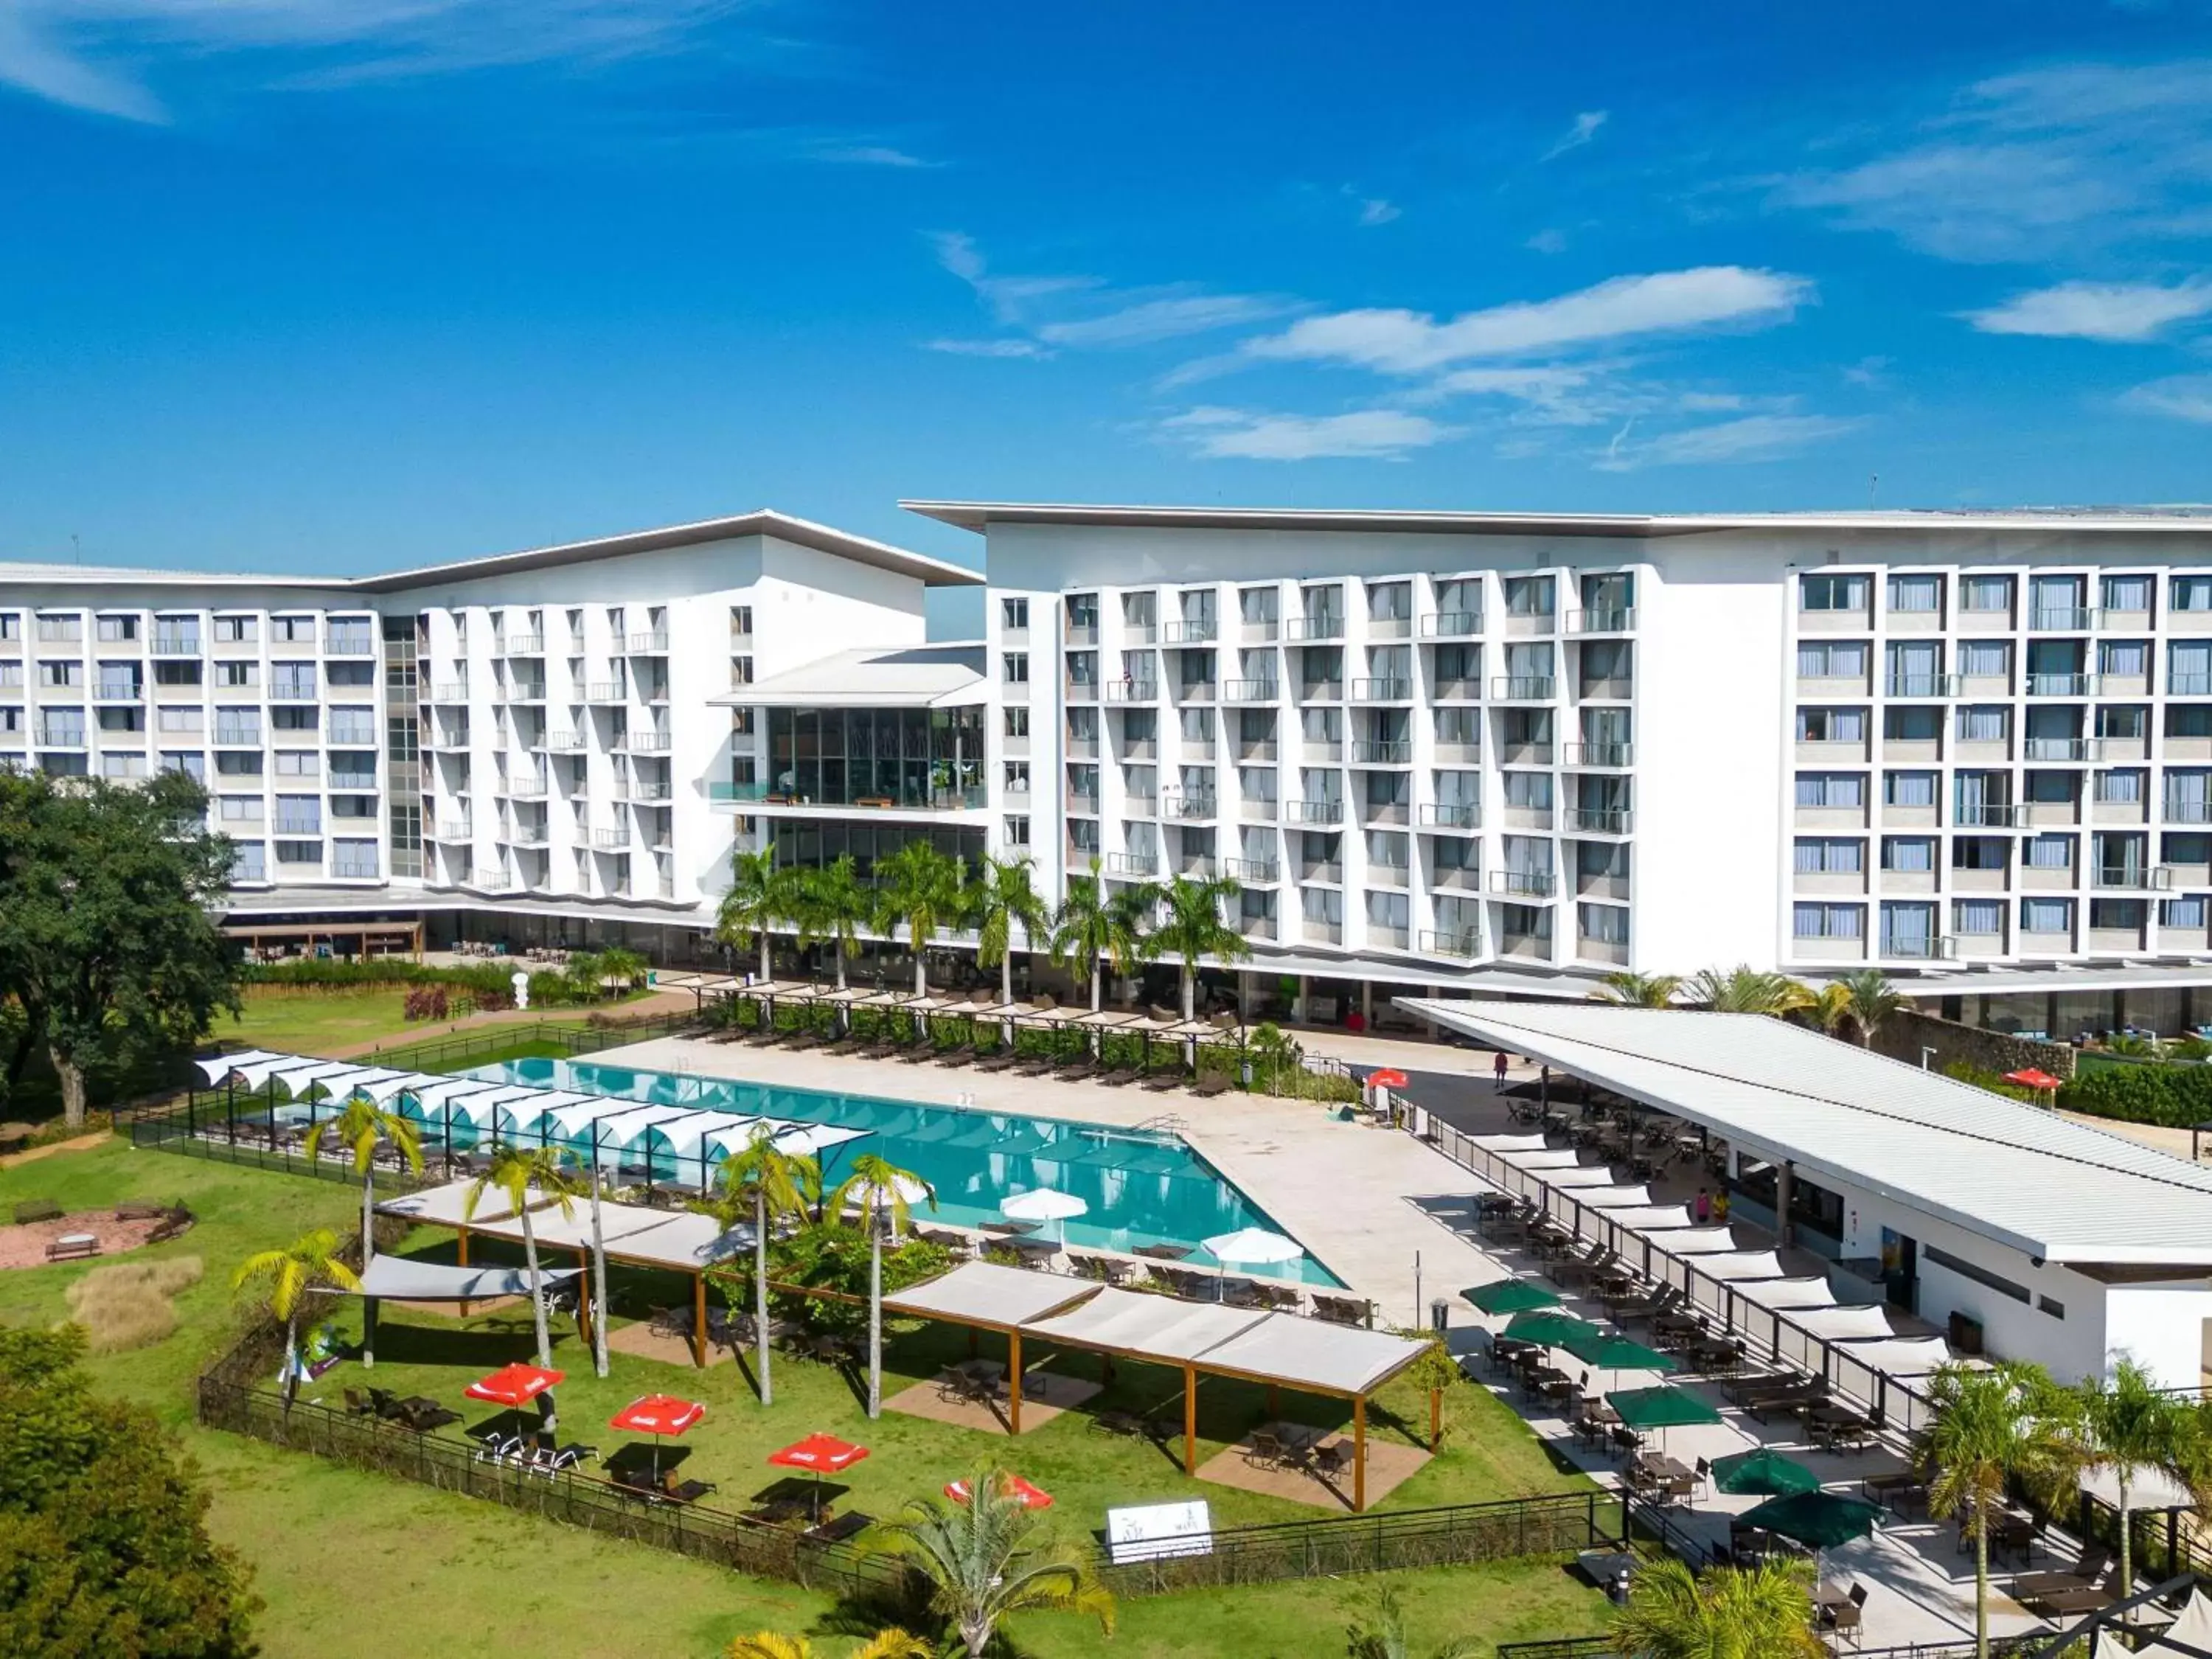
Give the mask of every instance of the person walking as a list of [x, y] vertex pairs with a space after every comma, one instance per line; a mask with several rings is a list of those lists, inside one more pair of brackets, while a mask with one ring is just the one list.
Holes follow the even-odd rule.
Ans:
[[1508, 1066], [1507, 1054], [1501, 1049], [1495, 1053], [1493, 1064], [1494, 1090], [1502, 1091], [1505, 1085]]
[[1712, 1203], [1711, 1194], [1705, 1187], [1700, 1186], [1695, 1198], [1693, 1208], [1694, 1219], [1700, 1225], [1706, 1224], [1711, 1220]]

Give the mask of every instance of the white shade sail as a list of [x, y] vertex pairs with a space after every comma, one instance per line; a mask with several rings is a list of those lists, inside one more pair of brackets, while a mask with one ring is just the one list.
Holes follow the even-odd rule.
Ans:
[[203, 1072], [210, 1085], [220, 1083], [244, 1068], [260, 1061], [280, 1061], [289, 1057], [263, 1050], [255, 1049], [199, 1060], [195, 1062]]
[[415, 1091], [448, 1080], [441, 1075], [416, 1073], [397, 1073], [388, 1078], [362, 1085], [362, 1091], [379, 1105], [385, 1105], [400, 1095]]
[[1662, 1249], [1672, 1249], [1676, 1230], [1690, 1230], [1692, 1218], [1686, 1206], [1676, 1205], [1605, 1211], [1604, 1220], [1636, 1233], [1664, 1232], [1664, 1237], [1654, 1240]]
[[1515, 1152], [1542, 1151], [1547, 1148], [1547, 1138], [1540, 1133], [1530, 1135], [1502, 1133], [1472, 1138], [1472, 1145], [1501, 1154]]
[[1844, 1342], [1838, 1345], [1838, 1352], [1891, 1376], [1902, 1377], [1927, 1375], [1954, 1358], [1946, 1340], [1939, 1336], [1921, 1337], [1892, 1337], [1882, 1340]]
[[1828, 1307], [1793, 1310], [1788, 1314], [1791, 1323], [1816, 1337], [1830, 1340], [1887, 1338], [1895, 1333], [1884, 1309], [1875, 1304], [1846, 1304]]
[[1824, 1277], [1781, 1279], [1744, 1285], [1741, 1294], [1759, 1305], [1776, 1310], [1817, 1309], [1834, 1305], [1836, 1298]]
[[1616, 1208], [1637, 1209], [1653, 1206], [1653, 1200], [1647, 1185], [1626, 1184], [1576, 1190], [1573, 1194], [1576, 1200], [1588, 1206], [1607, 1210]]
[[1783, 1278], [1784, 1274], [1778, 1253], [1771, 1250], [1714, 1253], [1698, 1262], [1698, 1272], [1710, 1278], [1723, 1280], [1750, 1280]]

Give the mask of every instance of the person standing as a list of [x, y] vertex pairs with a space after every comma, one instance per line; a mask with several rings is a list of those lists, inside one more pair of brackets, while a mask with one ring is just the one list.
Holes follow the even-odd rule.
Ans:
[[1502, 1091], [1505, 1085], [1508, 1068], [1507, 1054], [1501, 1049], [1495, 1053], [1493, 1067], [1494, 1090]]
[[1700, 1225], [1708, 1224], [1711, 1220], [1712, 1206], [1711, 1196], [1705, 1187], [1700, 1185], [1695, 1198], [1693, 1208], [1694, 1219]]

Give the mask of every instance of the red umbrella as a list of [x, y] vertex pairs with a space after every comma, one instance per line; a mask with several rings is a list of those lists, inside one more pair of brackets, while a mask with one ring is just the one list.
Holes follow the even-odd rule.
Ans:
[[1410, 1081], [1407, 1073], [1396, 1068], [1383, 1068], [1369, 1073], [1364, 1080], [1369, 1088], [1379, 1087], [1395, 1089], [1405, 1089]]
[[621, 1410], [611, 1420], [611, 1426], [623, 1431], [651, 1433], [654, 1438], [653, 1466], [654, 1479], [658, 1480], [658, 1449], [662, 1435], [680, 1435], [703, 1419], [705, 1406], [665, 1395], [653, 1395], [640, 1398]]
[[515, 1363], [470, 1384], [465, 1391], [468, 1397], [516, 1407], [523, 1406], [540, 1394], [565, 1380], [565, 1372]]
[[2039, 1091], [2055, 1091], [2062, 1086], [2062, 1080], [2039, 1069], [2027, 1067], [2005, 1074], [2005, 1080]]
[[870, 1455], [868, 1448], [848, 1443], [828, 1434], [816, 1433], [769, 1455], [766, 1461], [772, 1465], [810, 1471], [816, 1476], [815, 1513], [819, 1515], [819, 1480], [823, 1473], [839, 1473]]
[[[1054, 1501], [1051, 1496], [1018, 1475], [1008, 1474], [1003, 1489], [1005, 1494], [1026, 1509], [1041, 1510], [1050, 1507]], [[957, 1480], [944, 1486], [945, 1494], [955, 1501], [964, 1504], [970, 1501], [970, 1487], [965, 1480]]]

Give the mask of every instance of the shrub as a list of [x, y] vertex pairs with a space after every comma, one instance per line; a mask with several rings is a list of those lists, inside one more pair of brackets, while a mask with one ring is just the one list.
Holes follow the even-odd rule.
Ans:
[[1965, 1060], [1957, 1060], [1942, 1066], [1942, 1073], [1946, 1076], [1994, 1093], [2033, 1104], [2041, 1104], [2036, 1091], [2007, 1081], [2001, 1074]]
[[2070, 1110], [2118, 1121], [2185, 1127], [2212, 1119], [2212, 1068], [2202, 1065], [2128, 1064], [2097, 1066], [2078, 1075], [2060, 1091], [2059, 1103]]
[[449, 1017], [450, 1005], [447, 988], [442, 985], [417, 985], [407, 991], [403, 1007], [404, 1018], [409, 1021], [444, 1020]]
[[118, 1264], [95, 1268], [71, 1284], [64, 1295], [74, 1322], [85, 1328], [90, 1351], [99, 1353], [119, 1352], [150, 1346], [173, 1334], [179, 1322], [171, 1297], [202, 1278], [203, 1263], [195, 1255], [142, 1263]]

